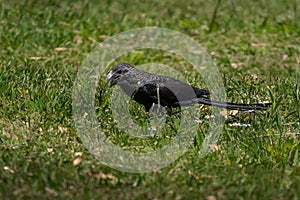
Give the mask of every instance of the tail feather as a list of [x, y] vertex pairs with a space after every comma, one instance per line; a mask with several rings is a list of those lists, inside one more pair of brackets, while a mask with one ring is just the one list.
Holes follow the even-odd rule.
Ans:
[[266, 110], [270, 105], [271, 107], [272, 103], [267, 103], [249, 104], [233, 103], [227, 102], [223, 102], [215, 101], [205, 98], [196, 98], [198, 99], [194, 99], [193, 101], [200, 104], [210, 105], [222, 108], [230, 109], [235, 110]]

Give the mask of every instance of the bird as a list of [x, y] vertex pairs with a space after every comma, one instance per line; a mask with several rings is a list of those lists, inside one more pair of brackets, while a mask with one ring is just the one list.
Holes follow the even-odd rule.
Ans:
[[193, 86], [187, 83], [168, 76], [158, 75], [141, 70], [128, 63], [122, 62], [112, 67], [107, 74], [107, 81], [110, 87], [117, 85], [121, 87], [122, 91], [134, 100], [145, 107], [146, 111], [149, 112], [152, 106], [159, 105], [164, 107], [170, 116], [172, 113], [172, 109], [177, 107], [188, 106], [195, 104], [201, 104], [234, 110], [266, 110], [273, 103], [263, 103], [249, 104], [225, 102], [211, 100], [209, 97], [211, 91]]

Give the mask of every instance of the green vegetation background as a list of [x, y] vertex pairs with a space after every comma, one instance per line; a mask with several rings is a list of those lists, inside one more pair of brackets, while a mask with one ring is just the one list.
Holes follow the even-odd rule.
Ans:
[[[279, 1], [240, 1], [230, 0], [187, 1], [173, 0], [144, 2], [135, 0], [129, 1], [49, 1], [0, 1], [0, 172], [0, 199], [161, 199], [299, 199], [300, 195], [299, 120], [300, 116], [299, 93], [296, 73], [299, 77], [300, 43], [300, 5], [297, 0]], [[120, 32], [140, 27], [163, 27], [179, 31], [193, 38], [206, 48], [211, 55], [222, 74], [229, 101], [240, 102], [269, 100], [274, 104], [270, 110], [253, 115], [242, 113], [233, 116], [233, 122], [249, 123], [252, 127], [232, 127], [226, 124], [221, 138], [213, 153], [203, 159], [199, 159], [200, 144], [196, 142], [187, 153], [170, 166], [152, 173], [142, 174], [133, 174], [117, 171], [99, 163], [84, 147], [79, 139], [72, 119], [71, 94], [74, 79], [81, 63], [91, 50], [108, 37]], [[173, 59], [167, 59], [159, 53], [152, 57], [128, 55], [127, 60], [134, 63], [164, 62], [179, 69], [184, 64]], [[125, 137], [120, 143], [129, 144]], [[197, 77], [190, 81], [197, 85]], [[194, 75], [187, 70], [187, 75]]]

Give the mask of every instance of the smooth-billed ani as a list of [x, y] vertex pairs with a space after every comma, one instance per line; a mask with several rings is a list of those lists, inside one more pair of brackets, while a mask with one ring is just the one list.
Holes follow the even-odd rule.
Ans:
[[215, 106], [228, 109], [247, 110], [266, 110], [272, 103], [245, 104], [225, 102], [215, 101], [209, 99], [208, 96], [211, 93], [207, 90], [198, 88], [176, 79], [170, 77], [153, 74], [138, 69], [127, 63], [119, 63], [110, 70], [107, 75], [107, 79], [112, 87], [114, 85], [119, 85], [124, 92], [138, 103], [143, 104], [148, 112], [153, 104], [159, 104], [167, 109], [168, 114], [172, 114], [172, 108], [191, 105], [196, 103]]

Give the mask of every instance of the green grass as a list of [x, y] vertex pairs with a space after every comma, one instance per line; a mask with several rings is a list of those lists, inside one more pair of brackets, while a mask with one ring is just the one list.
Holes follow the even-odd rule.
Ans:
[[[119, 198], [132, 199], [294, 199], [300, 199], [300, 151], [299, 124], [285, 125], [291, 122], [299, 122], [300, 115], [299, 90], [296, 86], [296, 78], [297, 68], [299, 82], [300, 42], [300, 8], [297, 0], [281, 1], [222, 1], [216, 11], [218, 0], [184, 2], [180, 1], [159, 1], [143, 3], [139, 1], [107, 1], [102, 2], [74, 1], [0, 1], [0, 146], [1, 150], [0, 169], [0, 199], [115, 199]], [[202, 159], [198, 158], [202, 140], [207, 132], [207, 120], [199, 126], [198, 136], [187, 153], [169, 166], [151, 173], [135, 174], [117, 171], [100, 163], [85, 148], [77, 133], [72, 117], [72, 89], [76, 74], [86, 56], [104, 39], [120, 32], [146, 26], [156, 26], [177, 30], [191, 37], [208, 50], [222, 74], [228, 100], [235, 102], [261, 101], [268, 100], [275, 104], [268, 111], [249, 114], [239, 113], [225, 123], [223, 132], [214, 152]], [[185, 61], [158, 51], [145, 51], [139, 55], [126, 55], [119, 59], [137, 64], [152, 62], [163, 63], [185, 73], [186, 78], [194, 85], [203, 86], [200, 77], [193, 73]], [[139, 142], [123, 133], [114, 135], [115, 129], [111, 128], [106, 130], [113, 141], [124, 148]], [[140, 106], [131, 103], [130, 113], [142, 115], [135, 120], [141, 124], [146, 117], [145, 113], [139, 114]], [[111, 126], [110, 113], [103, 113], [100, 108], [97, 113], [102, 118], [101, 125]], [[160, 148], [166, 140], [148, 141], [155, 148]], [[109, 98], [109, 93], [97, 100], [99, 109]], [[251, 124], [251, 127], [233, 127], [228, 125], [235, 122]], [[77, 166], [73, 163], [76, 159], [81, 161]]]

